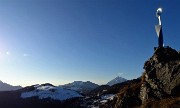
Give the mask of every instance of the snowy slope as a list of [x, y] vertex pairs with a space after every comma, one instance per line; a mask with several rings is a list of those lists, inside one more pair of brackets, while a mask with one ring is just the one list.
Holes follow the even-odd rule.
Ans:
[[100, 103], [105, 103], [109, 101], [107, 100], [113, 100], [115, 96], [115, 94], [105, 94], [107, 95], [102, 95], [101, 98]]
[[108, 101], [112, 101], [116, 96], [116, 94], [105, 94], [103, 95], [102, 95], [98, 97], [88, 97], [84, 98], [84, 99], [81, 105], [83, 108], [85, 107], [86, 108], [99, 108], [99, 106], [101, 106], [103, 104], [107, 103]]
[[4, 84], [1, 80], [0, 83], [0, 91], [8, 91], [17, 90], [23, 88], [20, 86], [13, 86], [9, 84], [5, 83]]
[[115, 84], [120, 83], [127, 81], [128, 80], [119, 76], [116, 77], [116, 78], [108, 82], [107, 85], [111, 86]]
[[34, 86], [35, 88], [36, 89], [31, 91], [25, 92], [24, 91], [21, 95], [21, 98], [28, 98], [36, 96], [38, 96], [39, 99], [43, 99], [48, 98], [55, 100], [59, 100], [61, 101], [77, 97], [81, 97], [83, 96], [78, 93], [74, 91], [61, 88], [62, 87], [57, 87], [50, 85], [38, 85]]

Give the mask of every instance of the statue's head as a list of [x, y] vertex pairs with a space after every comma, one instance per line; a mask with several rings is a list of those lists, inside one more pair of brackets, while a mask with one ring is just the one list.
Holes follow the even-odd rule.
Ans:
[[156, 14], [157, 17], [161, 16], [162, 12], [162, 8], [158, 8]]

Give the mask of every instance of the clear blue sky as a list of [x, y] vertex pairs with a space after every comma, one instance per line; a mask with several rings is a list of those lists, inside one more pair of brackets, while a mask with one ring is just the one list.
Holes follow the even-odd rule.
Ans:
[[137, 78], [142, 74], [144, 62], [153, 54], [153, 47], [157, 45], [157, 37], [153, 26], [158, 23], [158, 21], [155, 15], [156, 10], [159, 6], [163, 8], [162, 20], [164, 36], [164, 44], [172, 47], [178, 50], [180, 49], [180, 11], [180, 0], [0, 0], [0, 80], [7, 83], [24, 86], [33, 84], [49, 82], [56, 85], [67, 83], [77, 80], [86, 81], [91, 81], [99, 84], [103, 84], [121, 74], [122, 77], [129, 79]]

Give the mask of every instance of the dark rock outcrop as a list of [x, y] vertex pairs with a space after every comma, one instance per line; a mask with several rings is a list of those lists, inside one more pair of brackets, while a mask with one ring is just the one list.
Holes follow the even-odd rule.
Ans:
[[88, 95], [91, 96], [103, 95], [103, 93], [108, 91], [110, 88], [110, 86], [108, 85], [102, 85], [98, 87], [89, 92]]
[[180, 54], [175, 50], [169, 47], [163, 48], [165, 47], [160, 47], [156, 49], [154, 54], [149, 60], [145, 62], [144, 67], [145, 71], [142, 77], [144, 77], [144, 80], [141, 87], [140, 96], [142, 103], [144, 103], [149, 99], [162, 99], [171, 96], [180, 96], [179, 94], [180, 86]]
[[136, 78], [138, 79], [129, 80], [125, 82], [111, 86], [107, 93], [116, 93], [116, 96], [113, 100], [106, 103], [100, 106], [100, 108], [132, 108], [140, 106], [142, 104], [141, 102], [141, 98], [140, 100], [139, 95], [141, 84], [141, 80], [140, 78]]

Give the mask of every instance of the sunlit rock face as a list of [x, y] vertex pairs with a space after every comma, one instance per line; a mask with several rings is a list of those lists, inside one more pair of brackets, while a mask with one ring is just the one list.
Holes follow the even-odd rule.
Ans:
[[169, 95], [174, 95], [178, 96], [179, 95], [180, 85], [180, 54], [175, 50], [169, 47], [163, 48], [165, 47], [160, 47], [156, 49], [154, 54], [149, 60], [145, 62], [144, 66], [145, 72], [143, 78], [144, 76], [145, 80], [142, 85], [141, 88], [140, 97], [143, 103], [144, 102], [150, 98], [156, 98], [161, 99], [168, 96]]

